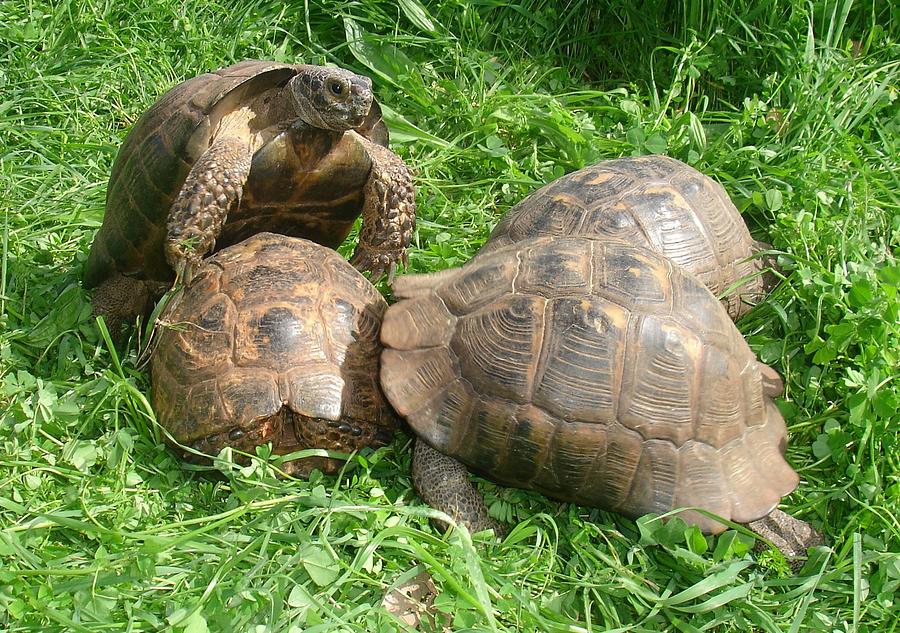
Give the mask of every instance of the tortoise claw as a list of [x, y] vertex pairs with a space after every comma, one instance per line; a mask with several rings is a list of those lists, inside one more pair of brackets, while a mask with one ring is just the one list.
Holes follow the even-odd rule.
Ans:
[[379, 252], [363, 248], [358, 246], [349, 262], [358, 270], [362, 272], [367, 271], [371, 273], [371, 280], [373, 283], [377, 281], [387, 272], [389, 283], [392, 283], [395, 276], [398, 261], [406, 263], [407, 259], [405, 248], [401, 253], [389, 252]]
[[174, 267], [175, 271], [175, 278], [174, 285], [181, 284], [183, 287], [189, 285], [200, 263], [200, 258], [191, 258], [184, 256], [177, 260]]

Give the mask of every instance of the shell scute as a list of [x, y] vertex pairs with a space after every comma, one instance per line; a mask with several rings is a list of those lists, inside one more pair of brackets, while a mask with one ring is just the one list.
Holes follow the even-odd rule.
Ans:
[[461, 318], [457, 322], [455, 335], [449, 344], [463, 372], [473, 384], [478, 384], [482, 390], [494, 396], [522, 403], [529, 401], [534, 380], [534, 371], [543, 332], [543, 317], [546, 299], [524, 295], [510, 295], [497, 301], [489, 307]]
[[538, 406], [557, 417], [571, 421], [609, 424], [616, 418], [617, 403], [614, 394], [618, 391], [621, 377], [617, 368], [623, 361], [629, 315], [622, 307], [596, 298], [558, 299], [553, 302], [545, 329], [545, 350], [541, 357], [542, 362], [537, 369], [538, 377], [532, 400]]

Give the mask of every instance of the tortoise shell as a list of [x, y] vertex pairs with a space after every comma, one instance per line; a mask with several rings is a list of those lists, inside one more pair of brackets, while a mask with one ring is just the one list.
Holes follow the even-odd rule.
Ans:
[[[153, 406], [158, 419], [177, 443], [199, 453], [215, 455], [225, 445], [252, 453], [255, 446], [271, 440], [278, 455], [312, 447], [345, 452], [388, 442], [398, 421], [378, 386], [379, 344], [378, 334], [386, 303], [380, 293], [338, 253], [309, 241], [263, 232], [206, 259], [182, 295], [168, 306], [158, 322], [159, 340], [151, 360]], [[339, 460], [316, 457], [285, 464], [292, 472], [306, 472], [313, 467], [330, 472], [341, 466]]]
[[511, 208], [494, 229], [481, 252], [488, 252], [523, 239], [548, 235], [583, 235], [608, 237], [649, 249], [664, 255], [696, 276], [722, 301], [732, 318], [736, 319], [749, 310], [773, 285], [772, 278], [761, 273], [767, 264], [760, 257], [750, 259], [757, 250], [766, 247], [753, 240], [740, 214], [720, 184], [684, 163], [664, 156], [644, 156], [607, 160], [561, 177], [538, 190]]
[[[262, 92], [283, 86], [298, 72], [299, 66], [263, 61], [246, 61], [189, 79], [169, 90], [135, 124], [117, 153], [108, 187], [105, 217], [91, 248], [85, 271], [85, 286], [92, 289], [117, 272], [133, 278], [171, 283], [174, 273], [164, 258], [163, 242], [166, 234], [166, 220], [173, 202], [194, 163], [207, 148], [222, 116], [237, 110]], [[264, 230], [310, 239], [333, 248], [343, 242], [363, 208], [363, 187], [371, 167], [371, 159], [352, 135], [335, 135], [327, 131], [290, 127], [255, 152], [240, 206], [230, 214], [216, 244], [219, 248], [233, 244], [251, 235]], [[386, 148], [389, 136], [377, 103], [373, 103], [367, 119], [355, 132]], [[316, 165], [312, 171], [305, 167], [306, 163]]]
[[[695, 506], [741, 523], [764, 517], [799, 481], [784, 458], [787, 428], [771, 397], [780, 393], [781, 383], [775, 371], [759, 363], [718, 301], [700, 281], [657, 253], [608, 239], [581, 237], [547, 237], [522, 241], [475, 258], [460, 269], [397, 279], [394, 294], [403, 299], [388, 309], [382, 327], [381, 384], [389, 400], [422, 441], [491, 479], [581, 504], [618, 511], [631, 516]], [[692, 510], [683, 516], [708, 531], [720, 531], [724, 526]]]

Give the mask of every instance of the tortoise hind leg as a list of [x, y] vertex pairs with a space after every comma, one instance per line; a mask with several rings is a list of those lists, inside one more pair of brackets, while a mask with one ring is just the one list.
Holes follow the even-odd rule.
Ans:
[[[437, 451], [421, 440], [416, 440], [412, 465], [413, 483], [418, 493], [428, 505], [447, 514], [471, 532], [493, 529], [499, 536], [503, 531], [499, 523], [489, 517], [483, 498], [470, 482], [468, 472], [461, 463]], [[446, 529], [448, 525], [440, 524], [440, 529]]]
[[372, 168], [364, 188], [363, 221], [358, 245], [350, 262], [358, 269], [371, 271], [374, 281], [387, 271], [392, 280], [397, 261], [407, 262], [406, 250], [411, 240], [415, 222], [415, 195], [411, 172], [402, 159], [388, 149], [360, 137], [372, 161]]
[[165, 241], [165, 254], [168, 262], [184, 282], [189, 281], [192, 272], [204, 256], [211, 252], [226, 220], [228, 213], [238, 205], [250, 170], [253, 150], [248, 136], [227, 136], [215, 140], [192, 167], [180, 191], [172, 205], [167, 222], [167, 235]]
[[92, 302], [92, 315], [97, 316], [102, 316], [112, 339], [117, 342], [121, 335], [122, 326], [133, 322], [137, 316], [146, 316], [157, 298], [162, 294], [158, 292], [158, 283], [135, 279], [116, 273], [100, 284], [94, 291]]

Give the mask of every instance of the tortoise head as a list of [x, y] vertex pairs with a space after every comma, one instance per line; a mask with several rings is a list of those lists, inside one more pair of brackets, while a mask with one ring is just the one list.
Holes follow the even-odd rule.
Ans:
[[368, 114], [373, 101], [372, 84], [370, 79], [343, 69], [317, 66], [299, 66], [299, 72], [290, 81], [288, 85], [295, 104], [298, 117], [313, 127], [343, 132], [360, 126]]

